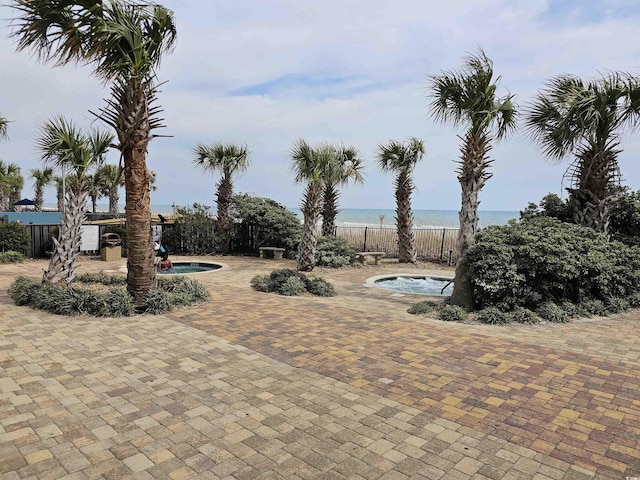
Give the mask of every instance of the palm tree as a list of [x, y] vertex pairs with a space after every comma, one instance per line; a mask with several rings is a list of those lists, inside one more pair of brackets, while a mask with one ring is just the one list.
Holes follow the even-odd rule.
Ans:
[[104, 164], [98, 168], [94, 176], [95, 178], [97, 187], [101, 195], [106, 196], [109, 200], [109, 213], [115, 217], [119, 216], [119, 189], [124, 186], [124, 178], [122, 175], [122, 169], [117, 166], [110, 164]]
[[116, 131], [118, 142], [115, 146], [122, 154], [126, 194], [127, 270], [127, 289], [134, 296], [136, 303], [140, 303], [147, 292], [156, 285], [151, 225], [151, 215], [148, 174], [146, 159], [148, 143], [158, 135], [152, 135], [153, 130], [163, 126], [159, 107], [155, 105], [157, 94], [156, 70], [164, 54], [172, 50], [176, 37], [173, 13], [163, 6], [152, 3], [127, 2], [120, 0], [15, 0], [13, 7], [20, 12], [20, 17], [13, 20], [13, 36], [18, 39], [17, 50], [32, 49], [44, 61], [53, 61], [58, 65], [81, 63], [93, 65], [95, 74], [106, 82], [112, 82], [111, 98], [97, 116]]
[[41, 170], [39, 169], [34, 169], [30, 170], [30, 174], [34, 181], [34, 207], [35, 211], [41, 212], [42, 210], [44, 198], [44, 188], [52, 183], [54, 177], [52, 168], [47, 167]]
[[66, 188], [68, 180], [66, 177], [64, 180], [62, 176], [55, 176], [53, 180], [55, 184], [56, 188], [57, 208], [59, 212], [64, 212], [65, 206], [65, 197], [67, 188]]
[[532, 138], [536, 140], [545, 156], [552, 161], [558, 162], [571, 153], [575, 158], [564, 176], [570, 177], [569, 199], [575, 222], [608, 234], [609, 209], [615, 198], [612, 188], [619, 177], [618, 155], [621, 151], [619, 137], [624, 127], [637, 128], [640, 120], [640, 80], [627, 73], [613, 73], [596, 80], [584, 81], [572, 75], [561, 75], [550, 80], [543, 91], [536, 97], [527, 114], [526, 127]]
[[445, 72], [431, 77], [431, 95], [433, 99], [430, 105], [432, 117], [441, 122], [449, 122], [456, 126], [463, 125], [467, 128], [460, 151], [461, 155], [457, 172], [461, 190], [461, 209], [459, 213], [460, 226], [457, 242], [457, 260], [454, 284], [454, 288], [451, 298], [453, 304], [472, 309], [474, 305], [472, 288], [468, 275], [468, 267], [463, 255], [470, 245], [477, 230], [478, 220], [479, 193], [492, 174], [487, 171], [492, 161], [488, 155], [492, 147], [492, 142], [502, 139], [515, 129], [517, 117], [513, 94], [500, 98], [495, 95], [501, 77], [494, 79], [493, 64], [481, 49], [477, 54], [467, 56], [461, 70]]
[[299, 139], [294, 145], [291, 151], [291, 155], [293, 162], [292, 169], [295, 174], [295, 182], [300, 183], [306, 183], [301, 209], [304, 216], [302, 236], [299, 248], [298, 263], [298, 271], [312, 271], [315, 264], [315, 253], [317, 241], [317, 224], [322, 206], [321, 203], [326, 173], [335, 156], [335, 149], [328, 145], [322, 145], [313, 149], [305, 140]]
[[322, 235], [334, 235], [336, 227], [335, 221], [338, 211], [339, 186], [346, 185], [351, 179], [356, 183], [364, 184], [363, 167], [362, 159], [359, 156], [359, 152], [353, 147], [343, 147], [335, 148], [335, 153], [325, 175], [324, 182], [323, 202], [322, 211]]
[[0, 116], [0, 138], [8, 138], [7, 132], [7, 128], [9, 121], [1, 115]]
[[399, 263], [416, 263], [417, 257], [413, 227], [413, 217], [411, 205], [411, 196], [414, 189], [413, 174], [416, 165], [422, 158], [425, 152], [423, 141], [412, 136], [407, 143], [391, 141], [387, 144], [378, 146], [378, 164], [382, 171], [396, 174], [395, 186], [396, 206], [396, 217], [398, 240]]
[[194, 164], [202, 168], [206, 171], [220, 172], [221, 177], [216, 186], [217, 190], [216, 196], [217, 202], [217, 217], [216, 230], [221, 242], [221, 251], [228, 254], [230, 245], [230, 235], [229, 222], [230, 210], [233, 194], [233, 175], [247, 170], [249, 164], [247, 147], [233, 144], [215, 143], [211, 145], [198, 144], [194, 149]]
[[94, 131], [87, 134], [62, 117], [57, 117], [44, 124], [37, 140], [37, 146], [44, 161], [58, 167], [64, 167], [72, 172], [68, 190], [68, 200], [58, 238], [53, 240], [54, 250], [48, 268], [44, 273], [44, 282], [55, 284], [64, 281], [68, 286], [75, 276], [75, 262], [80, 253], [81, 227], [85, 216], [84, 212], [89, 189], [90, 170], [101, 163], [114, 137], [109, 133]]
[[16, 164], [0, 161], [0, 211], [9, 211], [13, 210], [13, 203], [19, 200], [22, 189], [24, 185], [24, 180], [21, 174], [21, 169]]

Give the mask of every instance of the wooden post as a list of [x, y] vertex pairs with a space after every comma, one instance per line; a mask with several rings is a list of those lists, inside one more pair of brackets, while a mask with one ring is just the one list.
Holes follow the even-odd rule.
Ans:
[[368, 227], [365, 226], [364, 237], [363, 251], [366, 251], [367, 237]]

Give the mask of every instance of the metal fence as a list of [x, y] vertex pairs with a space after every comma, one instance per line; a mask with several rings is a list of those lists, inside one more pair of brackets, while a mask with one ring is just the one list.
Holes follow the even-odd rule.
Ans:
[[[336, 226], [336, 236], [345, 239], [363, 251], [384, 251], [388, 257], [398, 257], [398, 237], [396, 227], [386, 226], [379, 227], [371, 226]], [[418, 258], [422, 260], [444, 262], [452, 264], [456, 261], [455, 254], [458, 229], [454, 228], [413, 228]]]

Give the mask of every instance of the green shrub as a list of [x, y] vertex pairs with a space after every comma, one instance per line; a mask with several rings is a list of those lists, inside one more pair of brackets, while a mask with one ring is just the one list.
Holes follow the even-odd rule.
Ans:
[[280, 269], [270, 272], [272, 273], [268, 276], [272, 286], [272, 290], [276, 290], [291, 277], [295, 277], [301, 280], [306, 284], [307, 278], [304, 274], [295, 270], [289, 269]]
[[75, 281], [86, 284], [100, 284], [108, 286], [125, 285], [126, 283], [126, 277], [123, 275], [107, 275], [102, 271], [98, 273], [86, 273], [79, 275], [75, 276]]
[[92, 290], [88, 289], [72, 288], [67, 289], [73, 291], [73, 309], [78, 312], [95, 315], [99, 315], [103, 307], [104, 301], [103, 296]]
[[9, 222], [5, 223], [0, 223], [0, 252], [6, 252], [11, 251], [25, 254], [28, 252], [31, 242], [31, 238], [26, 227], [20, 223], [14, 222]]
[[571, 302], [567, 301], [564, 301], [559, 304], [561, 308], [565, 311], [570, 318], [575, 318], [580, 316], [581, 310], [577, 305]]
[[169, 293], [180, 294], [187, 294], [191, 299], [191, 303], [199, 303], [208, 301], [211, 297], [205, 286], [200, 282], [185, 277], [183, 280], [174, 282], [172, 285], [172, 289]]
[[487, 307], [479, 312], [478, 316], [478, 320], [483, 323], [493, 325], [501, 325], [510, 323], [512, 320], [510, 316], [506, 313], [500, 310], [496, 307]]
[[163, 314], [169, 312], [171, 309], [171, 299], [170, 294], [166, 291], [158, 288], [149, 290], [143, 299], [142, 310], [147, 313], [154, 314]]
[[25, 260], [25, 256], [21, 253], [13, 251], [7, 251], [0, 254], [0, 263], [20, 263]]
[[557, 323], [566, 323], [570, 321], [570, 318], [566, 311], [560, 306], [552, 302], [547, 302], [540, 304], [537, 310], [537, 314], [544, 319], [550, 322]]
[[258, 253], [258, 247], [271, 246], [285, 249], [284, 256], [288, 258], [294, 258], [298, 248], [302, 229], [299, 218], [285, 207], [272, 199], [252, 196], [247, 194], [238, 194], [233, 197], [231, 208], [231, 215], [236, 226], [232, 243], [234, 253]]
[[169, 303], [173, 306], [187, 306], [193, 304], [192, 299], [190, 295], [181, 291], [180, 293], [168, 293], [169, 297]]
[[162, 244], [167, 250], [171, 254], [205, 255], [219, 252], [221, 248], [221, 242], [216, 233], [216, 220], [214, 216], [211, 212], [211, 207], [197, 203], [194, 203], [192, 207], [181, 207], [177, 208], [177, 218], [172, 228], [168, 228], [162, 232]]
[[270, 276], [266, 274], [258, 274], [253, 277], [250, 282], [251, 286], [256, 290], [262, 292], [270, 292], [271, 285], [270, 280]]
[[606, 300], [605, 305], [608, 312], [615, 313], [620, 313], [625, 311], [630, 308], [630, 303], [627, 299], [618, 297], [613, 297]]
[[278, 284], [277, 288], [275, 291], [280, 294], [286, 296], [296, 296], [301, 294], [306, 291], [306, 285], [305, 281], [298, 277], [291, 276], [286, 278], [283, 282]]
[[41, 283], [30, 278], [22, 276], [18, 276], [8, 290], [9, 296], [13, 299], [15, 304], [19, 306], [26, 305], [31, 305], [33, 298], [37, 291]]
[[353, 245], [346, 240], [335, 236], [323, 236], [318, 239], [316, 248], [315, 259], [315, 265], [336, 268], [349, 265], [355, 262], [357, 250]]
[[410, 307], [407, 311], [410, 314], [414, 314], [418, 315], [432, 312], [436, 306], [435, 302], [431, 301], [422, 301], [417, 303]]
[[543, 303], [568, 301], [576, 304], [589, 299], [604, 299], [612, 297], [625, 297], [640, 289], [640, 248], [632, 247], [616, 242], [607, 242], [605, 236], [589, 228], [562, 222], [550, 217], [541, 216], [522, 222], [513, 222], [505, 226], [490, 226], [480, 231], [466, 254], [475, 301], [479, 307], [495, 306], [512, 309], [517, 306], [526, 306], [534, 308]]
[[316, 278], [309, 281], [307, 285], [307, 290], [312, 294], [316, 296], [327, 297], [335, 296], [336, 294], [335, 290], [332, 284], [322, 278]]
[[579, 304], [579, 309], [584, 312], [591, 315], [602, 316], [607, 316], [609, 313], [603, 301], [595, 299], [589, 299], [585, 300]]
[[631, 308], [640, 308], [640, 292], [636, 292], [631, 295], [628, 298], [629, 303]]
[[528, 309], [523, 307], [517, 307], [511, 312], [511, 316], [514, 322], [525, 324], [532, 324], [539, 323], [539, 318], [535, 314], [535, 313]]
[[133, 297], [124, 289], [116, 287], [111, 287], [105, 296], [105, 301], [103, 307], [100, 312], [100, 316], [111, 317], [131, 316], [135, 312], [135, 307]]
[[467, 317], [467, 311], [461, 307], [456, 305], [446, 305], [439, 311], [439, 318], [444, 321], [463, 322]]

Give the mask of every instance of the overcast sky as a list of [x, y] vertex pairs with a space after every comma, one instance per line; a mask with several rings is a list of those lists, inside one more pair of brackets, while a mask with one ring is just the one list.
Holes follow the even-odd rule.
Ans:
[[[459, 209], [460, 189], [454, 174], [462, 130], [434, 123], [428, 115], [428, 75], [459, 68], [466, 54], [482, 47], [502, 79], [499, 94], [515, 93], [519, 107], [524, 107], [547, 79], [562, 72], [589, 78], [608, 71], [640, 72], [640, 3], [636, 0], [446, 0], [236, 0], [232, 1], [166, 0], [163, 4], [174, 11], [178, 29], [177, 46], [159, 68], [159, 81], [167, 81], [159, 96], [168, 128], [156, 132], [173, 137], [156, 139], [149, 145], [148, 166], [156, 172], [158, 190], [152, 194], [152, 203], [186, 205], [195, 202], [213, 205], [216, 176], [198, 171], [192, 164], [192, 149], [196, 143], [231, 142], [246, 143], [251, 153], [249, 171], [236, 179], [234, 190], [269, 197], [291, 207], [299, 205], [303, 187], [293, 183], [289, 150], [298, 137], [315, 144], [323, 142], [354, 145], [365, 160], [366, 184], [342, 190], [342, 208], [394, 208], [392, 177], [379, 172], [375, 159], [378, 144], [415, 136], [423, 139], [428, 151], [415, 173], [416, 192], [413, 201], [414, 209]], [[9, 140], [0, 140], [0, 159], [18, 164], [25, 176], [24, 197], [34, 196], [28, 170], [42, 167], [33, 143], [40, 125], [54, 115], [62, 114], [80, 125], [98, 125], [87, 111], [100, 109], [108, 93], [87, 67], [40, 65], [28, 52], [16, 53], [7, 20], [16, 15], [12, 9], [0, 6], [0, 114], [9, 119]], [[569, 162], [553, 165], [546, 161], [520, 130], [493, 148], [493, 175], [480, 194], [482, 210], [518, 210], [549, 192], [562, 193], [562, 175]], [[626, 185], [640, 189], [640, 133], [627, 132], [621, 140], [620, 164]], [[44, 202], [55, 203], [55, 190], [47, 189]], [[114, 152], [109, 161], [118, 161]]]

